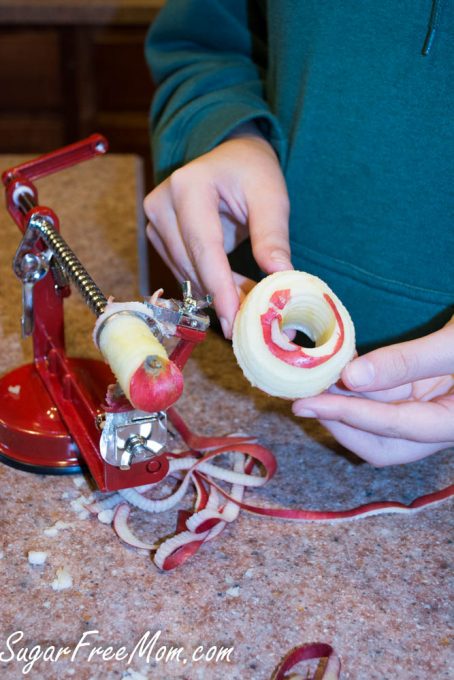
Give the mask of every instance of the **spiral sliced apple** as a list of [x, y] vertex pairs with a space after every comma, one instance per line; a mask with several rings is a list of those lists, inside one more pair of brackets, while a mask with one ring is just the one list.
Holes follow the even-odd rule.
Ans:
[[[355, 331], [349, 313], [327, 284], [317, 277], [304, 272], [291, 270], [273, 274], [265, 278], [253, 288], [243, 302], [235, 320], [233, 332], [233, 348], [238, 362], [249, 382], [270, 395], [290, 399], [312, 396], [320, 393], [338, 380], [344, 367], [353, 357], [355, 350]], [[288, 334], [289, 330], [305, 332], [315, 343], [315, 348], [302, 347], [291, 341]]]

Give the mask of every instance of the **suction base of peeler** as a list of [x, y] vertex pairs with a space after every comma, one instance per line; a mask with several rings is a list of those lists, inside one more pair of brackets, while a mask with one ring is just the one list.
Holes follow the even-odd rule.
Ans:
[[[0, 460], [13, 467], [41, 474], [68, 474], [80, 472], [83, 461], [68, 429], [48, 391], [34, 363], [17, 368], [0, 378]], [[67, 358], [71, 372], [90, 394], [94, 403], [100, 404], [104, 401], [107, 387], [112, 381], [111, 371], [104, 362], [90, 359]]]

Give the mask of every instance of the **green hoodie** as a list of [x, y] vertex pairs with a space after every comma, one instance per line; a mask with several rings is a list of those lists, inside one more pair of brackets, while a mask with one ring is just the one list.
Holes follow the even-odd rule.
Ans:
[[434, 0], [361, 0], [249, 0], [169, 0], [150, 30], [145, 51], [158, 89], [152, 107], [152, 144], [157, 181], [161, 180], [177, 167], [215, 147], [239, 124], [254, 119], [277, 151], [288, 186], [291, 204], [290, 236], [293, 266], [323, 277], [347, 306], [356, 326], [359, 347], [363, 349], [422, 335], [443, 325], [454, 312], [454, 3]]

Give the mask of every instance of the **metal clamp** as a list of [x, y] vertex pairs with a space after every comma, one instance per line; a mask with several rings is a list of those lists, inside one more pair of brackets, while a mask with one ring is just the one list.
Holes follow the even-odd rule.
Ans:
[[148, 457], [152, 457], [153, 453], [146, 445], [147, 439], [137, 434], [133, 434], [126, 439], [125, 447], [120, 459], [120, 464], [119, 466], [121, 470], [126, 470], [130, 469], [133, 459], [140, 454], [145, 455]]
[[22, 283], [22, 315], [21, 320], [22, 336], [27, 337], [33, 333], [34, 325], [34, 316], [33, 293], [34, 285], [45, 277], [49, 270], [49, 258], [46, 253], [36, 253], [23, 251], [16, 253], [13, 264], [14, 271]]
[[200, 311], [212, 304], [212, 299], [211, 295], [207, 295], [203, 298], [198, 300], [193, 297], [191, 282], [187, 280], [182, 282], [183, 301], [172, 299], [167, 301], [169, 306], [165, 307], [147, 302], [144, 303], [152, 312], [154, 317], [158, 323], [170, 323], [176, 326], [181, 325], [197, 330], [206, 331], [210, 325], [210, 321], [208, 315]]
[[163, 451], [167, 440], [167, 417], [165, 412], [149, 413], [137, 410], [131, 410], [122, 412], [106, 413], [102, 425], [102, 433], [100, 441], [100, 452], [102, 457], [106, 462], [123, 470], [129, 469], [133, 463], [151, 459]]

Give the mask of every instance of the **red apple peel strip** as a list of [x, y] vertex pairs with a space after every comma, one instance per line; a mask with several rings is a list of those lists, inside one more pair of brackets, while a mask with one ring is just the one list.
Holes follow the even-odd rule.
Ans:
[[[191, 483], [195, 484], [198, 494], [198, 498], [193, 513], [186, 515], [184, 526], [191, 534], [184, 537], [189, 543], [192, 538], [197, 544], [197, 550], [208, 539], [208, 535], [216, 524], [233, 521], [241, 509], [253, 514], [270, 517], [296, 521], [337, 522], [385, 513], [406, 513], [415, 512], [436, 504], [454, 496], [454, 485], [422, 496], [407, 504], [395, 501], [381, 501], [363, 504], [350, 509], [337, 511], [262, 507], [244, 502], [243, 495], [246, 487], [260, 487], [267, 483], [276, 472], [276, 461], [271, 451], [257, 444], [251, 443], [245, 437], [240, 444], [233, 438], [217, 436], [216, 441], [223, 441], [224, 445], [202, 453], [194, 450], [171, 454], [169, 475], [182, 471], [184, 475], [175, 491], [165, 498], [156, 500], [146, 498], [135, 489], [128, 489], [118, 492], [121, 497], [141, 509], [150, 512], [163, 512], [173, 507], [182, 500]], [[234, 468], [229, 470], [214, 464], [214, 458], [237, 451]], [[219, 503], [219, 507], [214, 508], [204, 484], [211, 492], [215, 489], [220, 496], [224, 498], [224, 504]], [[178, 415], [179, 429], [185, 432], [186, 438], [198, 440], [198, 436], [192, 434], [183, 419]], [[251, 474], [252, 468], [259, 463], [265, 471], [263, 475]], [[216, 480], [232, 484], [231, 492], [227, 492]], [[212, 445], [212, 438], [200, 438], [204, 444]], [[173, 568], [179, 565], [178, 560], [172, 560]], [[161, 568], [167, 569], [169, 564], [164, 561]], [[233, 506], [237, 506], [237, 512], [232, 511]]]
[[[185, 471], [177, 490], [167, 498], [156, 500], [144, 498], [137, 489], [123, 490], [117, 494], [127, 498], [135, 505], [152, 512], [161, 512], [175, 506], [183, 497], [191, 481], [196, 488], [197, 496], [193, 512], [179, 510], [176, 534], [159, 545], [146, 543], [137, 538], [129, 528], [127, 521], [130, 513], [130, 506], [124, 502], [118, 507], [114, 517], [114, 528], [120, 539], [132, 547], [155, 551], [154, 561], [158, 568], [168, 571], [182, 565], [188, 559], [197, 553], [203, 544], [219, 535], [229, 523], [236, 519], [241, 509], [253, 514], [296, 521], [344, 521], [389, 512], [410, 513], [432, 506], [454, 496], [454, 484], [422, 496], [407, 504], [395, 501], [372, 502], [342, 511], [323, 511], [300, 509], [259, 507], [242, 501], [246, 486], [255, 487], [263, 486], [276, 472], [276, 461], [271, 451], [243, 437], [199, 437], [191, 432], [182, 418], [174, 410], [173, 416], [177, 415], [178, 431], [185, 433], [185, 440], [198, 441], [212, 448], [214, 438], [223, 445], [203, 453], [193, 450], [170, 454], [171, 460], [169, 476]], [[304, 660], [327, 657], [328, 661], [320, 680], [337, 680], [340, 676], [340, 661], [331, 646], [324, 643], [313, 643], [297, 647], [286, 655], [275, 671], [270, 680], [285, 680], [285, 674], [298, 663]], [[234, 457], [233, 470], [215, 466], [214, 459], [218, 456], [224, 456], [229, 453]], [[251, 474], [252, 470], [258, 463], [265, 473], [260, 476]], [[215, 479], [233, 484], [229, 494]], [[112, 496], [105, 500], [113, 504]], [[148, 489], [140, 486], [142, 493]]]
[[286, 673], [299, 663], [306, 660], [327, 658], [327, 663], [321, 676], [317, 675], [318, 680], [336, 680], [340, 677], [341, 663], [333, 648], [329, 645], [325, 643], [311, 643], [299, 646], [291, 650], [282, 660], [271, 676], [270, 680], [283, 680], [287, 677]]

